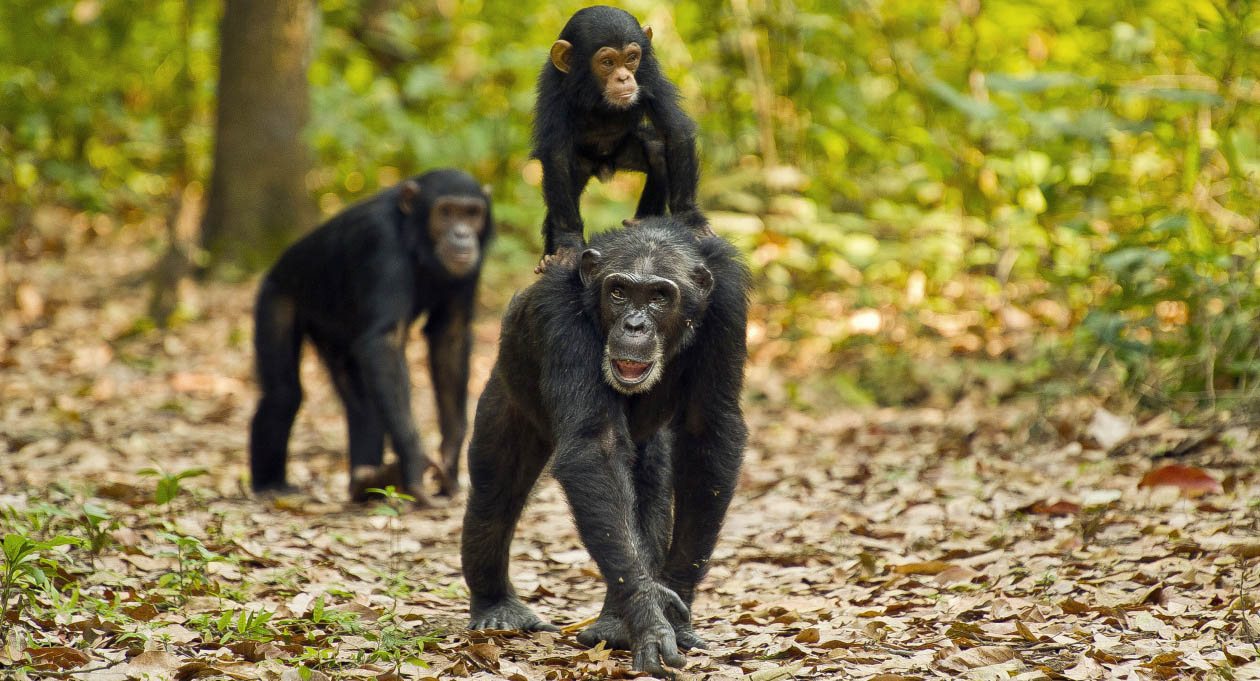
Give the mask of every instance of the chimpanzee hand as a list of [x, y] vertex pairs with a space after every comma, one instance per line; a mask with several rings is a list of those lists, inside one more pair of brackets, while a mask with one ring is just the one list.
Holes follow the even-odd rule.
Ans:
[[[352, 502], [363, 503], [382, 497], [368, 490], [375, 489], [384, 489], [392, 485], [397, 491], [408, 494], [414, 498], [410, 506], [416, 510], [434, 508], [436, 504], [421, 490], [410, 490], [403, 483], [399, 464], [395, 461], [381, 466], [362, 465], [353, 467], [351, 471], [350, 494]], [[439, 471], [438, 476], [441, 480], [444, 475], [440, 466], [433, 464], [433, 468]]]
[[694, 209], [679, 213], [675, 216], [692, 229], [694, 236], [698, 239], [716, 236], [716, 233], [712, 229], [706, 216], [699, 209]]
[[664, 678], [674, 678], [674, 673], [666, 669], [665, 665], [675, 668], [684, 667], [686, 660], [680, 652], [673, 625], [675, 621], [690, 622], [690, 610], [674, 591], [652, 580], [646, 588], [639, 591], [624, 604], [624, 614], [630, 633], [633, 668]]
[[547, 271], [553, 266], [568, 267], [576, 267], [579, 248], [561, 247], [553, 254], [543, 256], [534, 270], [535, 274], [541, 274]]

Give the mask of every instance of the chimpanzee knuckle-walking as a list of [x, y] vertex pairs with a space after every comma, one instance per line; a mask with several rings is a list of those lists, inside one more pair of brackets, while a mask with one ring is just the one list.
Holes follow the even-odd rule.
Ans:
[[[398, 456], [405, 484], [415, 487], [427, 463], [420, 450], [410, 410], [410, 382], [403, 353], [407, 330], [419, 314], [452, 298], [469, 298], [478, 281], [473, 276], [452, 287], [446, 263], [450, 225], [433, 219], [435, 204], [472, 207], [487, 221], [481, 231], [481, 242], [457, 243], [461, 269], [475, 269], [490, 231], [488, 199], [469, 175], [456, 170], [438, 170], [413, 178], [343, 211], [290, 247], [272, 267], [259, 294], [260, 311], [276, 307], [267, 302], [277, 295], [291, 302], [286, 311], [292, 333], [282, 338], [269, 330], [275, 327], [274, 315], [259, 314], [256, 341], [263, 395], [251, 434], [251, 466], [266, 484], [278, 461], [281, 472], [292, 419], [283, 417], [297, 406], [287, 398], [275, 406], [278, 381], [268, 379], [274, 366], [296, 375], [302, 336], [310, 337], [334, 377], [334, 385], [346, 408], [352, 465], [379, 466], [386, 430]], [[449, 402], [447, 393], [464, 393], [467, 377], [438, 386], [440, 376], [433, 377], [439, 403]], [[351, 494], [361, 494], [362, 473], [351, 484]], [[292, 346], [293, 355], [276, 351], [281, 343]], [[465, 343], [452, 352], [467, 357], [468, 347]], [[433, 240], [434, 226], [441, 238]]]
[[[726, 283], [726, 260], [734, 253], [705, 251], [676, 218], [646, 217], [636, 227], [594, 236], [575, 275], [547, 275], [519, 295], [504, 319], [499, 357], [479, 407], [469, 455], [473, 482], [464, 527], [464, 571], [473, 599], [473, 619], [484, 616], [482, 603], [508, 593], [507, 562], [513, 525], [534, 478], [522, 487], [516, 480], [515, 424], [540, 422], [537, 449], [552, 454], [552, 472], [564, 491], [584, 545], [596, 561], [608, 586], [601, 618], [578, 637], [586, 645], [605, 640], [631, 648], [635, 668], [663, 676], [686, 662], [679, 650], [704, 645], [691, 629], [690, 603], [713, 550], [737, 478], [742, 440], [718, 430], [739, 423], [738, 381], [723, 377], [742, 373], [743, 353], [726, 353], [746, 325], [743, 306], [700, 304], [705, 282], [695, 282], [696, 266], [705, 266], [718, 284], [742, 286], [742, 281]], [[704, 334], [705, 353], [691, 348], [665, 358], [691, 326], [681, 321], [683, 310]], [[502, 410], [506, 396], [538, 396], [513, 399], [513, 416], [502, 419], [482, 415]], [[499, 499], [511, 499], [512, 509], [501, 509]], [[652, 387], [635, 386], [650, 375]], [[694, 432], [683, 426], [694, 417]]]

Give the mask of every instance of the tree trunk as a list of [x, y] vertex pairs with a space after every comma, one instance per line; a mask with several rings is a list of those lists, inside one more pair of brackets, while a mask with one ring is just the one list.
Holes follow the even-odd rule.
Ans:
[[264, 267], [308, 225], [314, 214], [305, 185], [308, 157], [301, 135], [309, 115], [307, 72], [315, 16], [312, 0], [226, 0], [221, 27], [221, 48], [214, 165], [205, 217], [202, 226], [202, 243], [209, 255], [208, 272], [231, 278]]

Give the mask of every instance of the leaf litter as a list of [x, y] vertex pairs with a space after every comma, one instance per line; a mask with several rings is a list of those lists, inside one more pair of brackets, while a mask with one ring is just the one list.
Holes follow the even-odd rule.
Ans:
[[[345, 501], [344, 419], [332, 388], [311, 353], [302, 368], [307, 395], [293, 432], [290, 469], [301, 494], [262, 500], [246, 493], [246, 433], [255, 398], [249, 337], [253, 285], [212, 284], [200, 289], [194, 319], [165, 334], [141, 329], [146, 289], [136, 283], [152, 259], [145, 251], [100, 249], [67, 254], [65, 263], [7, 263], [8, 308], [0, 308], [0, 453], [0, 506], [12, 507], [4, 532], [83, 535], [74, 518], [88, 501], [117, 521], [97, 556], [69, 546], [54, 550], [48, 590], [31, 590], [27, 605], [11, 615], [0, 667], [76, 679], [370, 679], [495, 678], [529, 681], [636, 677], [624, 652], [578, 646], [574, 634], [599, 613], [603, 591], [554, 481], [544, 481], [523, 516], [511, 552], [516, 588], [540, 615], [564, 627], [560, 633], [467, 632], [467, 595], [459, 570], [460, 503], [391, 518]], [[1031, 403], [989, 407], [981, 395], [948, 409], [792, 410], [769, 400], [745, 404], [751, 436], [741, 485], [693, 613], [697, 630], [712, 646], [689, 653], [684, 677], [696, 679], [1168, 679], [1260, 679], [1260, 485], [1256, 419], [1227, 413], [1199, 428], [1162, 415], [1138, 424], [1082, 398], [1047, 410]], [[475, 327], [472, 398], [489, 375], [503, 300], [489, 300]], [[413, 334], [409, 354], [419, 427], [431, 446], [436, 432], [423, 346]], [[168, 507], [153, 504], [154, 480], [138, 473], [154, 466], [167, 475], [200, 467]], [[194, 538], [214, 559], [184, 564], [169, 537]], [[41, 529], [19, 523], [43, 504], [61, 509]]]

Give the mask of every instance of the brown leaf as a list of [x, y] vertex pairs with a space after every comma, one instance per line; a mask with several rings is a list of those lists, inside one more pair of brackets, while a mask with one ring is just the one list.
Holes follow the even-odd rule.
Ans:
[[1246, 541], [1229, 545], [1225, 549], [1227, 553], [1241, 559], [1245, 560], [1260, 557], [1260, 541]]
[[478, 643], [467, 646], [464, 650], [477, 665], [485, 669], [492, 670], [497, 670], [499, 662], [499, 658], [502, 651], [497, 645], [490, 643]]
[[891, 567], [893, 571], [900, 574], [936, 575], [949, 569], [954, 565], [943, 561], [933, 560], [931, 561], [911, 563]]
[[145, 651], [128, 660], [128, 672], [142, 678], [147, 675], [151, 677], [161, 677], [168, 676], [170, 672], [179, 668], [183, 665], [183, 661], [173, 654], [163, 651]]
[[811, 627], [801, 631], [794, 639], [798, 643], [812, 644], [819, 642], [820, 638], [819, 630], [815, 627]]
[[27, 648], [25, 652], [30, 656], [31, 660], [37, 664], [51, 664], [61, 669], [70, 669], [79, 667], [88, 663], [90, 659], [87, 653], [71, 647], [57, 646], [58, 647], [34, 648]]
[[1214, 478], [1207, 473], [1199, 469], [1178, 464], [1170, 464], [1149, 472], [1143, 476], [1137, 486], [1142, 487], [1169, 486], [1177, 487], [1185, 497], [1193, 497], [1208, 493], [1219, 493], [1223, 491], [1221, 484]]
[[1074, 515], [1080, 512], [1081, 509], [1080, 505], [1064, 500], [1041, 500], [1020, 508], [1019, 511], [1026, 514], [1053, 515]]
[[948, 670], [956, 672], [963, 672], [967, 670], [1007, 662], [1017, 658], [1014, 648], [1002, 646], [978, 646], [950, 656], [940, 661], [940, 666]]
[[969, 582], [979, 574], [976, 571], [964, 566], [951, 566], [935, 575], [934, 579], [935, 583], [942, 586], [953, 584]]
[[158, 615], [158, 610], [153, 604], [145, 603], [132, 607], [123, 607], [123, 612], [135, 620], [146, 622], [150, 621]]

